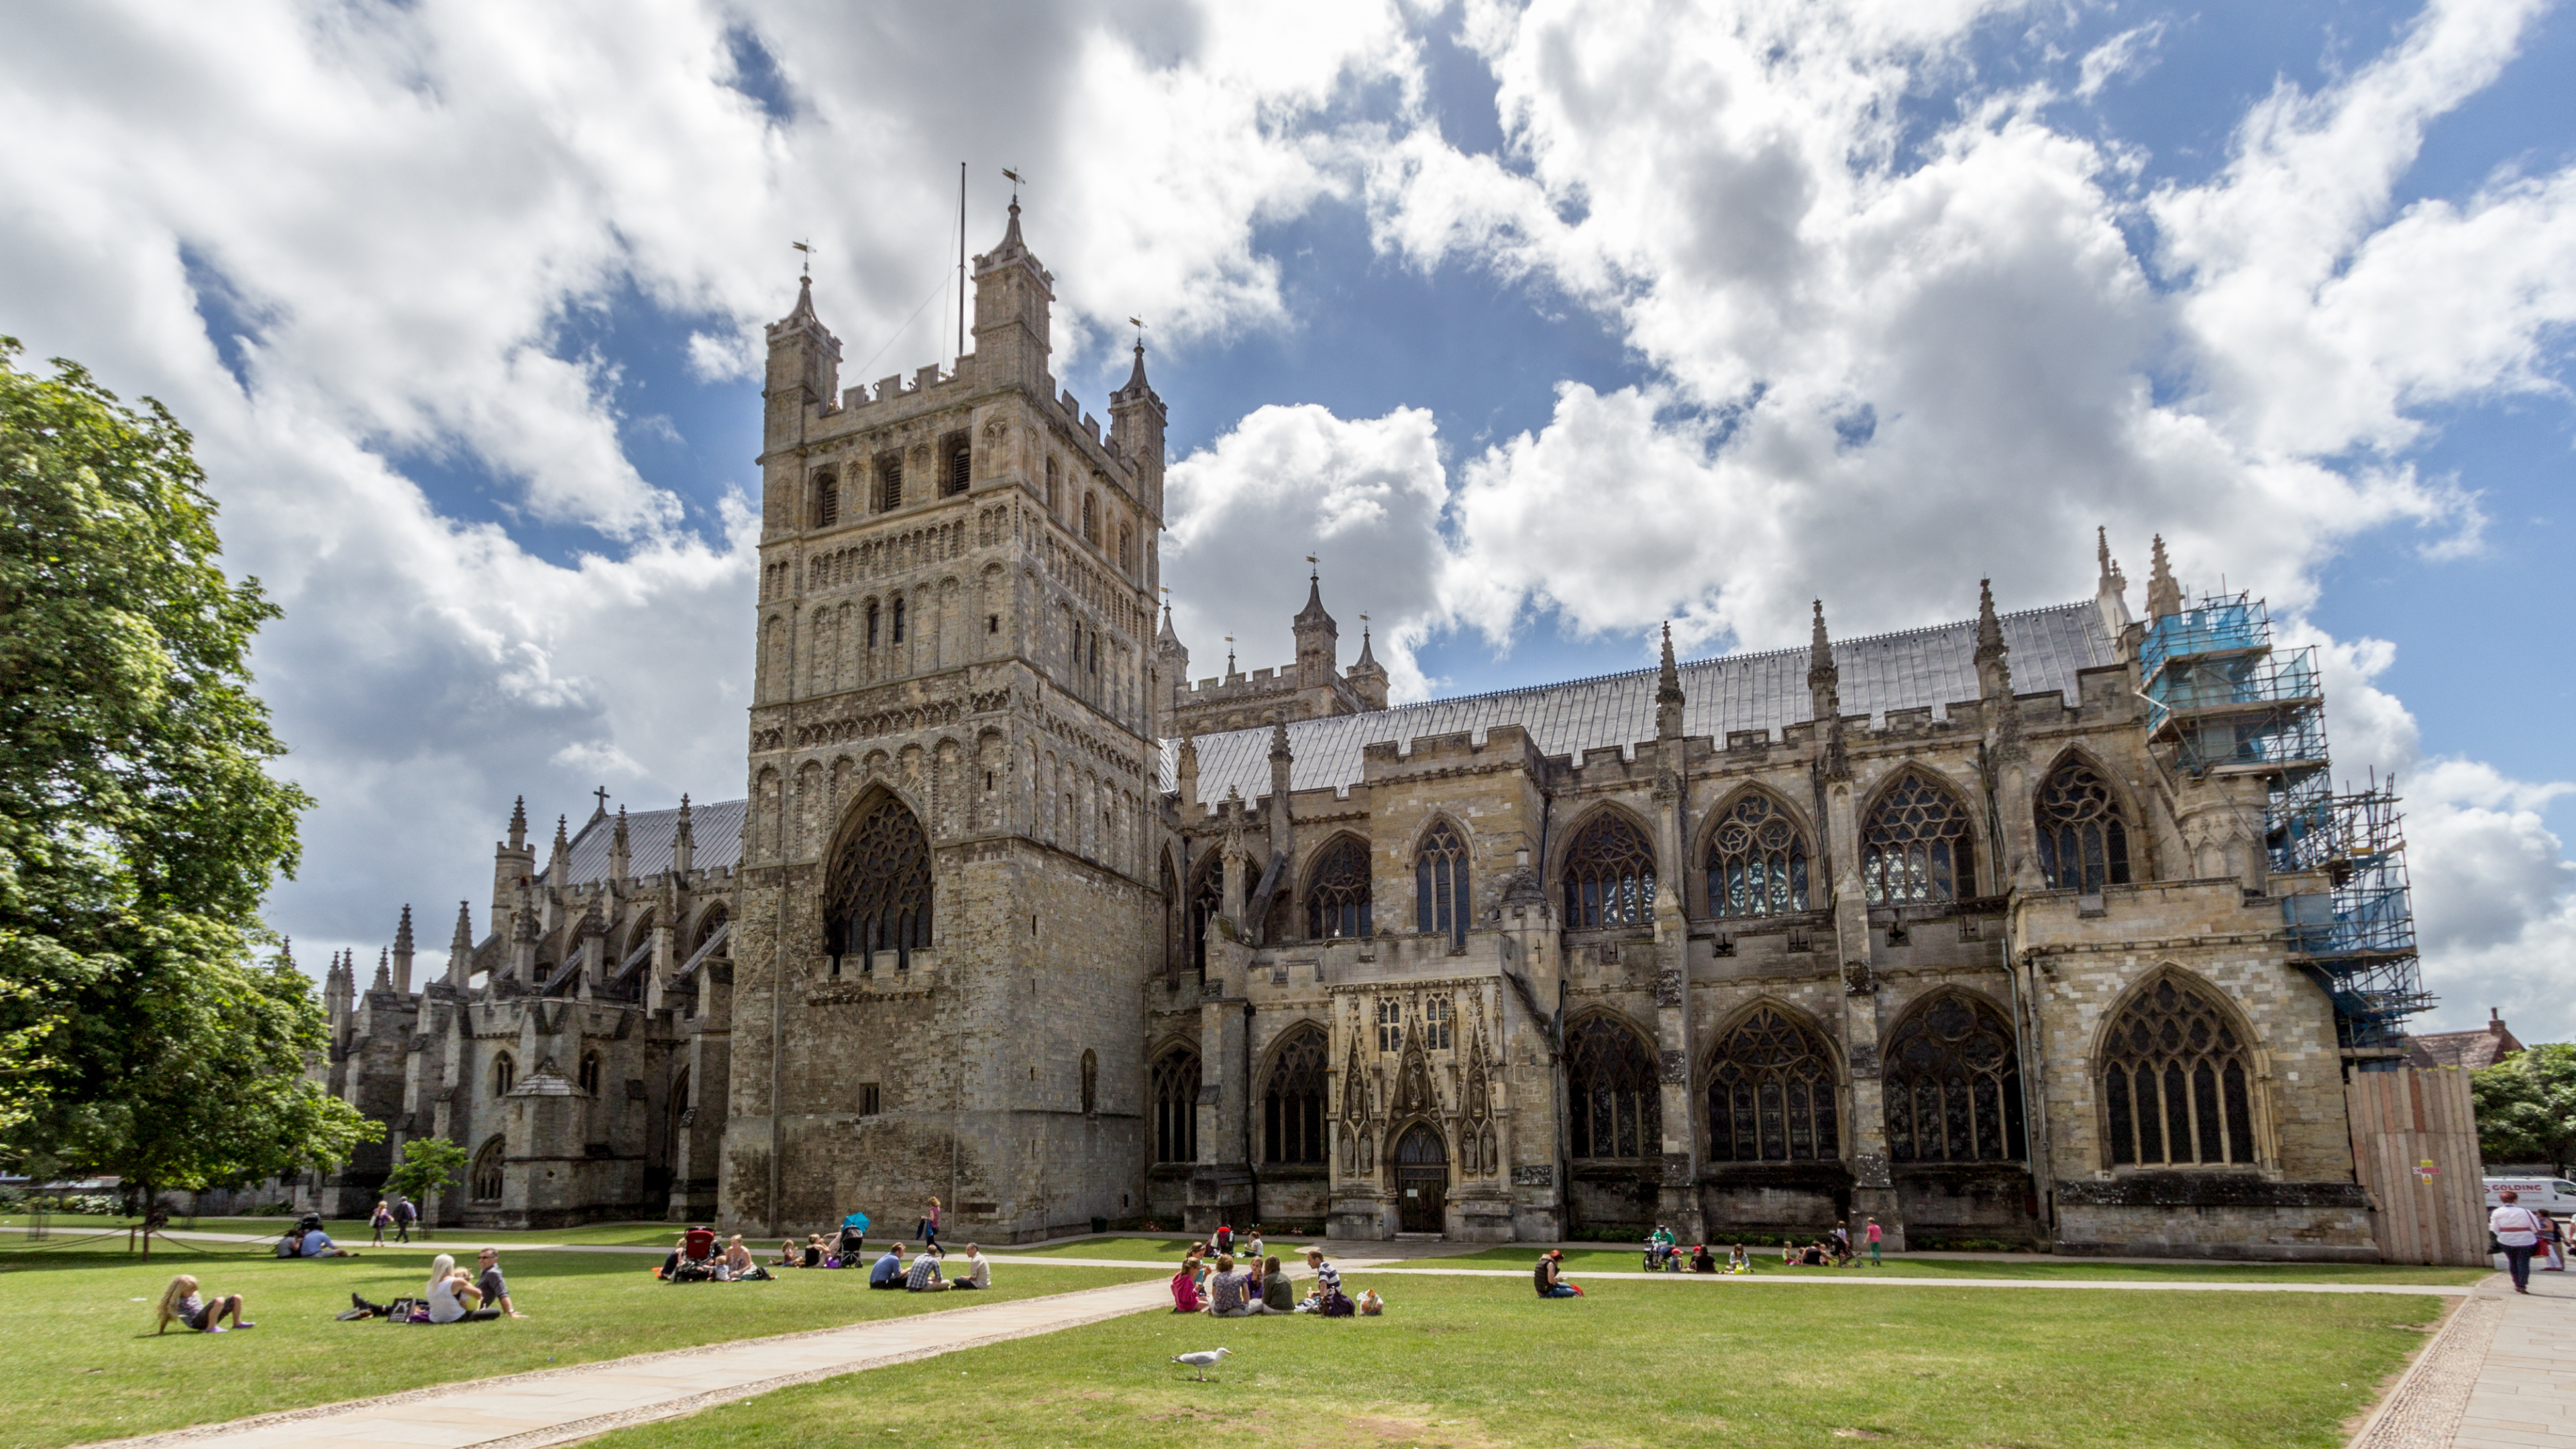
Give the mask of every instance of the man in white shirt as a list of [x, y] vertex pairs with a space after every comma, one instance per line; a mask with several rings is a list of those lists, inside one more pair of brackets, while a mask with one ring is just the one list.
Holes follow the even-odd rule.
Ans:
[[951, 1288], [963, 1290], [980, 1290], [989, 1289], [991, 1285], [989, 1261], [982, 1258], [977, 1244], [971, 1243], [965, 1245], [966, 1262], [964, 1274], [949, 1279]]
[[2531, 1258], [2546, 1227], [2540, 1214], [2518, 1206], [2518, 1193], [2508, 1188], [2499, 1194], [2500, 1205], [2490, 1213], [2490, 1230], [2506, 1254], [2515, 1292], [2527, 1294]]

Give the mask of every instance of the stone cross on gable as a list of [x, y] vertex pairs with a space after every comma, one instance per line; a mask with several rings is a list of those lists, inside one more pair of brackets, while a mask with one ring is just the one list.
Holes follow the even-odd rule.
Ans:
[[609, 794], [603, 785], [595, 789], [594, 793], [598, 803], [598, 813], [605, 814], [605, 804]]

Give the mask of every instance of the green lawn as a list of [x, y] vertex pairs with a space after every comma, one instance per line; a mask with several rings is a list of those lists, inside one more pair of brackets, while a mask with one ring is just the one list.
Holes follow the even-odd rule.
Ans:
[[[378, 1302], [421, 1289], [430, 1250], [312, 1262], [157, 1251], [148, 1267], [118, 1251], [0, 1253], [0, 1310], [9, 1328], [11, 1372], [0, 1384], [0, 1449], [43, 1449], [491, 1375], [962, 1306], [990, 1298], [867, 1292], [862, 1272], [790, 1272], [771, 1283], [664, 1285], [651, 1278], [652, 1260], [622, 1255], [504, 1252], [514, 1298], [529, 1320], [432, 1327], [332, 1321], [353, 1289]], [[152, 1334], [152, 1308], [172, 1273], [197, 1275], [208, 1294], [243, 1293], [257, 1330], [223, 1335]], [[1001, 1266], [991, 1298], [1030, 1297], [1156, 1277], [1136, 1270]]]
[[[2090, 1449], [2094, 1446], [2330, 1446], [2443, 1308], [2439, 1298], [2356, 1295], [2231, 1295], [1935, 1290], [1797, 1295], [1691, 1291], [1653, 1282], [1603, 1282], [1587, 1299], [1540, 1302], [1514, 1282], [1369, 1274], [1352, 1279], [1392, 1295], [1386, 1318], [1327, 1321], [1304, 1317], [1223, 1322], [1148, 1314], [831, 1380], [600, 1438], [601, 1449], [721, 1449], [768, 1442], [827, 1449], [898, 1444], [1264, 1449], [1309, 1445], [1810, 1446], [1881, 1437], [1907, 1445]], [[1221, 1344], [1236, 1355], [1204, 1385], [1168, 1358]]]
[[[1750, 1253], [1754, 1270], [1760, 1276], [1809, 1277], [2005, 1278], [2039, 1280], [2081, 1280], [2360, 1283], [2420, 1285], [2469, 1284], [2490, 1275], [2490, 1270], [2474, 1267], [2362, 1264], [2254, 1264], [2196, 1260], [2153, 1263], [2107, 1263], [2081, 1258], [2044, 1256], [1986, 1259], [1963, 1259], [1887, 1257], [1882, 1266], [1872, 1267], [1864, 1254], [1849, 1268], [1795, 1268], [1782, 1265], [1775, 1250]], [[1626, 1250], [1568, 1250], [1562, 1263], [1569, 1276], [1579, 1278], [1587, 1272], [1638, 1272], [1642, 1267], [1640, 1251]], [[1525, 1247], [1507, 1247], [1461, 1256], [1419, 1260], [1422, 1267], [1535, 1268], [1537, 1252]]]

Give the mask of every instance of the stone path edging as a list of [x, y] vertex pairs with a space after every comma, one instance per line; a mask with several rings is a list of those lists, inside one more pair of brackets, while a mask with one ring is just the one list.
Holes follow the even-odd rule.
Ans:
[[[2479, 1285], [2308, 1283], [2248, 1283], [2180, 1280], [2163, 1281], [2054, 1279], [1924, 1278], [1819, 1273], [1813, 1277], [1596, 1271], [1568, 1272], [1568, 1280], [1626, 1280], [1785, 1285], [1843, 1284], [1914, 1287], [2022, 1288], [2072, 1290], [2383, 1294], [2414, 1296], [2465, 1296], [2477, 1292]], [[1393, 1276], [1464, 1276], [1530, 1278], [1530, 1270], [1399, 1265], [1373, 1267], [1370, 1271]]]
[[2487, 1283], [2458, 1306], [2419, 1352], [2353, 1438], [2349, 1449], [2445, 1449], [2451, 1445], [2502, 1317], [2503, 1302]]

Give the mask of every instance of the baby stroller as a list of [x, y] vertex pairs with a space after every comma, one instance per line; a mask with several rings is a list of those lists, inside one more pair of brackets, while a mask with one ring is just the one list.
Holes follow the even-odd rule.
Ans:
[[864, 1237], [872, 1222], [866, 1214], [854, 1212], [846, 1216], [840, 1229], [835, 1255], [842, 1266], [858, 1266], [864, 1251]]
[[693, 1227], [684, 1234], [679, 1253], [679, 1263], [666, 1277], [665, 1281], [678, 1282], [712, 1281], [716, 1243], [716, 1234], [709, 1229]]

